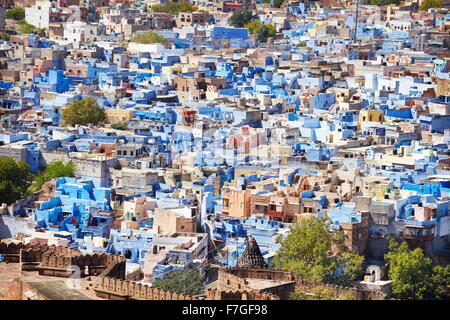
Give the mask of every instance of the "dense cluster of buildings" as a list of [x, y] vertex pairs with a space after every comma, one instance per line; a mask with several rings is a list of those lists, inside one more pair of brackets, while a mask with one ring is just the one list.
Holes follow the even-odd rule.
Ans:
[[[209, 280], [217, 278], [210, 266], [229, 267], [219, 272], [219, 287], [239, 290], [239, 260], [249, 269], [269, 265], [280, 246], [277, 239], [289, 234], [289, 226], [303, 216], [328, 217], [331, 227], [345, 231], [347, 248], [366, 257], [368, 264], [382, 267], [390, 235], [423, 249], [426, 255], [443, 264], [450, 260], [450, 12], [447, 7], [420, 11], [421, 0], [404, 1], [399, 5], [376, 6], [351, 3], [345, 6], [338, 1], [284, 1], [280, 8], [255, 0], [195, 1], [196, 12], [158, 13], [146, 8], [166, 1], [88, 0], [4, 0], [0, 2], [6, 9], [13, 6], [25, 8], [25, 22], [45, 31], [38, 34], [23, 34], [10, 31], [10, 40], [0, 40], [0, 156], [26, 162], [34, 174], [53, 161], [74, 162], [76, 178], [62, 177], [46, 183], [40, 192], [0, 208], [0, 238], [5, 243], [33, 246], [62, 246], [86, 255], [99, 254], [121, 256], [126, 266], [121, 277], [147, 286], [174, 270], [195, 268]], [[100, 126], [64, 126], [60, 115], [69, 102], [93, 97], [105, 110], [107, 120]], [[277, 33], [263, 44], [249, 29], [230, 26], [228, 20], [233, 12], [252, 9], [260, 23], [273, 25]], [[265, 285], [284, 289], [280, 291], [265, 290], [264, 300], [284, 296], [298, 281], [285, 273], [282, 278], [266, 279]], [[167, 39], [169, 45], [131, 42], [132, 36], [153, 31]], [[110, 297], [115, 289], [108, 291], [109, 280], [102, 280], [103, 297]], [[110, 128], [117, 123], [125, 124], [124, 131]], [[217, 298], [221, 294], [210, 291], [206, 296]], [[224, 283], [235, 278], [236, 288]], [[4, 25], [5, 15], [0, 13], [0, 28]], [[248, 297], [256, 297], [248, 284]]]

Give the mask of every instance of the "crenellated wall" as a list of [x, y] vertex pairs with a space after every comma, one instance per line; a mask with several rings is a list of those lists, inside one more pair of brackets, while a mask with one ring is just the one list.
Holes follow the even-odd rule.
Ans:
[[98, 297], [113, 300], [199, 300], [199, 298], [170, 291], [160, 289], [141, 284], [119, 279], [108, 277], [101, 277], [96, 278], [97, 282], [94, 289]]
[[305, 281], [299, 277], [296, 277], [295, 282], [296, 280], [296, 289], [300, 290], [303, 292], [312, 294], [316, 288], [320, 287], [326, 289], [330, 291], [334, 298], [338, 298], [340, 296], [344, 294], [353, 293], [357, 300], [364, 300], [364, 292], [355, 288], [345, 287], [340, 286], [336, 285], [320, 283], [312, 282]]
[[[0, 254], [5, 255], [5, 262], [22, 263], [22, 270], [38, 270], [41, 275], [68, 277], [73, 274], [73, 266], [79, 266], [82, 276], [88, 268], [88, 275], [93, 275], [96, 282], [94, 289], [98, 297], [106, 299], [123, 300], [137, 299], [144, 300], [201, 300], [199, 296], [190, 296], [160, 289], [125, 280], [126, 259], [122, 256], [107, 254], [82, 254], [78, 251], [70, 248], [35, 244], [12, 243], [8, 244], [0, 243]], [[278, 270], [258, 269], [224, 268], [219, 270], [218, 285], [216, 290], [205, 290], [206, 300], [265, 300], [286, 299], [288, 293], [295, 288], [307, 293], [313, 293], [317, 287], [327, 288], [336, 298], [343, 294], [354, 293], [357, 300], [383, 300], [387, 298], [383, 292], [362, 290], [357, 288], [350, 288], [320, 283], [308, 282], [298, 277], [294, 277], [291, 272]], [[273, 292], [268, 288], [264, 289], [265, 292], [259, 292], [250, 288], [246, 279], [278, 280], [285, 283], [279, 286], [275, 286]]]
[[[230, 292], [239, 291], [241, 292], [246, 290], [255, 291], [247, 286], [247, 279], [255, 279], [276, 280], [286, 282], [295, 281], [295, 288], [306, 293], [313, 293], [315, 289], [319, 287], [327, 289], [337, 298], [342, 295], [351, 293], [355, 296], [357, 300], [382, 300], [386, 299], [386, 294], [378, 291], [368, 291], [353, 287], [345, 287], [329, 284], [318, 283], [305, 281], [302, 278], [293, 276], [291, 272], [286, 271], [262, 269], [223, 268], [219, 270], [218, 285], [218, 290]], [[286, 299], [288, 295], [286, 292], [274, 290], [272, 293], [269, 288], [265, 293], [271, 293], [276, 295], [282, 299]], [[295, 289], [292, 287], [283, 288], [289, 291]]]
[[[295, 290], [295, 282], [291, 273], [286, 271], [262, 269], [227, 268], [219, 270], [218, 281], [218, 290], [231, 291], [237, 290], [240, 291], [253, 291], [275, 295], [280, 299], [287, 299], [290, 293]], [[279, 281], [273, 283], [272, 286], [268, 286], [258, 291], [249, 286], [247, 279], [253, 279], [270, 280]]]
[[206, 300], [279, 300], [278, 296], [268, 293], [263, 293], [255, 291], [249, 290], [250, 291], [244, 290], [229, 290], [231, 291], [212, 289], [208, 289], [206, 292]]
[[[9, 243], [11, 244], [0, 243], [0, 254], [5, 254], [5, 261], [18, 263], [22, 263], [22, 270], [26, 271], [39, 270], [40, 275], [67, 277], [72, 276], [74, 266], [80, 268], [81, 274], [84, 274], [87, 266], [89, 275], [99, 275], [106, 271], [105, 275], [110, 274], [121, 279], [125, 277], [125, 257], [111, 254], [88, 254], [84, 255], [77, 250], [65, 247], [52, 246], [35, 244], [35, 245], [19, 243]], [[34, 264], [38, 264], [38, 267], [29, 267]]]

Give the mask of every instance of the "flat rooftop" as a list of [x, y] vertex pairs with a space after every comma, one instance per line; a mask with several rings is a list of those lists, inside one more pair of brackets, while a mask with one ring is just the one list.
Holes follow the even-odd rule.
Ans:
[[258, 291], [286, 284], [291, 283], [291, 281], [287, 281], [273, 280], [262, 279], [246, 278], [247, 286], [254, 290], [258, 290]]
[[53, 280], [51, 281], [30, 282], [26, 281], [26, 284], [37, 291], [42, 295], [46, 297], [50, 300], [93, 300], [89, 297], [77, 290], [69, 288], [66, 284], [66, 280]]
[[37, 271], [20, 271], [20, 263], [10, 263], [0, 262], [0, 300], [5, 299], [7, 291], [12, 281], [18, 278], [26, 284], [37, 291], [42, 295], [51, 300], [104, 300], [97, 297], [93, 289], [94, 281], [90, 281], [86, 278], [81, 278], [81, 284], [79, 289], [71, 289], [66, 285], [68, 278], [45, 276], [39, 275]]

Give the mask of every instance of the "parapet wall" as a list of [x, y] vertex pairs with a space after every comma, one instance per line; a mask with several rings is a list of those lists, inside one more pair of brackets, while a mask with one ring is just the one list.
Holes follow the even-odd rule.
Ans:
[[[148, 300], [200, 300], [201, 298], [168, 291], [125, 280], [125, 273], [126, 259], [122, 256], [107, 254], [82, 254], [78, 251], [70, 248], [35, 244], [12, 243], [8, 244], [0, 243], [0, 254], [5, 255], [5, 261], [26, 264], [39, 263], [39, 273], [45, 275], [68, 277], [72, 274], [71, 267], [78, 266], [84, 275], [84, 270], [88, 267], [89, 275], [97, 275], [95, 291], [98, 297], [106, 299], [116, 299], [127, 300], [131, 299]], [[248, 287], [246, 279], [253, 279], [276, 280], [286, 282], [295, 281], [295, 288], [307, 293], [313, 293], [315, 288], [320, 287], [330, 290], [335, 298], [343, 294], [354, 293], [357, 300], [383, 300], [387, 298], [383, 292], [375, 291], [366, 291], [359, 289], [305, 281], [299, 277], [294, 277], [291, 272], [278, 270], [256, 269], [224, 268], [219, 270], [218, 289], [205, 291], [207, 300], [277, 300], [280, 296], [267, 292], [258, 292]]]
[[206, 300], [278, 300], [279, 298], [275, 295], [268, 293], [261, 293], [256, 291], [248, 290], [250, 291], [244, 290], [229, 290], [231, 291], [212, 289], [208, 289], [206, 292]]
[[103, 276], [97, 278], [97, 284], [94, 290], [95, 290], [97, 296], [105, 299], [120, 300], [195, 300], [199, 300], [199, 298], [170, 291], [152, 287], [145, 285], [124, 280], [117, 279], [109, 277], [101, 277]]
[[[65, 247], [43, 245], [35, 244], [35, 245], [19, 243], [9, 243], [11, 244], [0, 243], [0, 254], [5, 254], [5, 261], [18, 263], [22, 263], [23, 266], [32, 263], [39, 263], [38, 269], [41, 275], [68, 277], [73, 273], [73, 266], [79, 267], [83, 275], [87, 266], [89, 275], [99, 275], [106, 271], [105, 276], [110, 274], [120, 278], [125, 278], [125, 257], [111, 254], [88, 254], [84, 255], [77, 250]], [[34, 270], [26, 267], [23, 270]], [[55, 270], [64, 271], [68, 272], [55, 272]]]
[[338, 298], [340, 296], [344, 294], [353, 294], [357, 300], [364, 300], [364, 292], [358, 289], [349, 287], [344, 287], [336, 285], [320, 283], [313, 282], [309, 282], [304, 280], [297, 276], [295, 280], [296, 282], [296, 289], [300, 290], [303, 292], [312, 294], [316, 288], [321, 288], [326, 289], [330, 291], [334, 298]]
[[328, 289], [332, 294], [335, 299], [344, 294], [353, 294], [357, 300], [382, 300], [386, 299], [386, 294], [378, 291], [369, 291], [363, 290], [353, 287], [344, 287], [336, 285], [311, 282], [303, 280], [302, 278], [293, 276], [291, 272], [278, 270], [256, 269], [224, 268], [219, 270], [218, 285], [218, 290], [234, 292], [235, 290], [239, 291], [246, 290], [254, 291], [247, 286], [246, 278], [284, 281], [295, 281], [295, 288], [306, 293], [313, 294], [315, 289], [319, 287], [321, 288]]
[[255, 269], [233, 268], [224, 268], [219, 270], [219, 273], [226, 273], [229, 275], [233, 275], [240, 278], [247, 278], [264, 279], [268, 280], [289, 281], [293, 281], [295, 280], [291, 272], [287, 271], [278, 270], [262, 269]]

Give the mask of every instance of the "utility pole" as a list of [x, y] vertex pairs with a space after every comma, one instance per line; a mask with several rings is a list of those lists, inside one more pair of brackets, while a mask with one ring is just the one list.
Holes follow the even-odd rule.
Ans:
[[360, 0], [356, 0], [355, 18], [355, 23], [353, 35], [353, 42], [355, 43], [357, 39], [356, 40], [357, 36], [358, 21], [359, 13], [359, 8]]

